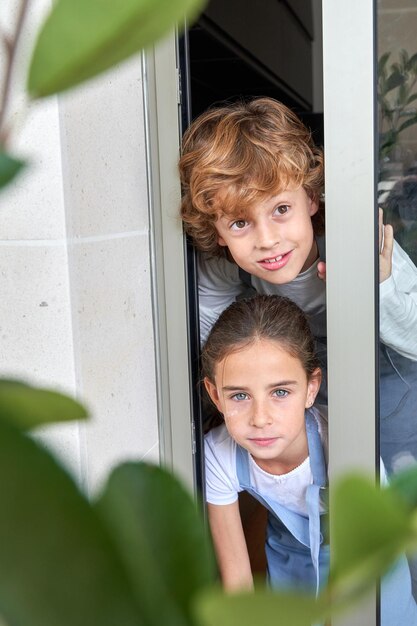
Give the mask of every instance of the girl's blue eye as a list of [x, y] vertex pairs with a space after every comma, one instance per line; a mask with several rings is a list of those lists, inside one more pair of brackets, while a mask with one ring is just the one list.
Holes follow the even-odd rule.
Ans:
[[230, 225], [230, 228], [233, 230], [240, 230], [244, 228], [247, 224], [246, 220], [242, 220], [237, 220]]
[[289, 206], [284, 204], [280, 205], [275, 208], [275, 213], [280, 214], [278, 215], [283, 215], [287, 213], [289, 209]]
[[234, 400], [239, 401], [241, 401], [246, 400], [248, 396], [247, 394], [243, 392], [239, 392], [230, 397]]
[[287, 390], [282, 389], [278, 389], [273, 392], [276, 397], [282, 398], [287, 397], [289, 393]]

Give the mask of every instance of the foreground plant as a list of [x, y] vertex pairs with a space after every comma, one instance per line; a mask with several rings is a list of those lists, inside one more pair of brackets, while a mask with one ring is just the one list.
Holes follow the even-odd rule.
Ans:
[[[37, 99], [69, 89], [127, 59], [142, 49], [147, 48], [169, 32], [176, 24], [183, 25], [187, 19], [191, 23], [203, 8], [206, 0], [106, 0], [56, 0], [49, 15], [39, 32], [31, 60], [27, 84], [27, 91], [30, 98]], [[0, 188], [9, 183], [23, 167], [23, 161], [6, 151], [13, 131], [8, 119], [8, 112], [13, 99], [13, 82], [22, 31], [32, 0], [18, 0], [15, 9], [17, 18], [11, 35], [0, 31], [0, 40], [6, 60], [4, 73], [0, 79]]]
[[402, 554], [414, 552], [417, 548], [417, 469], [414, 468], [398, 476], [388, 488], [381, 489], [371, 480], [359, 474], [348, 475], [340, 480], [331, 491], [333, 501], [331, 531], [332, 555], [330, 581], [326, 589], [316, 598], [310, 595], [274, 593], [265, 589], [258, 589], [255, 594], [240, 594], [233, 596], [226, 596], [219, 591], [208, 590], [199, 597], [198, 612], [203, 626], [216, 626], [221, 623], [230, 626], [268, 626], [273, 619], [275, 624], [285, 626], [310, 626], [314, 623], [322, 623], [335, 616], [348, 611], [372, 589], [377, 581]]
[[415, 104], [417, 100], [417, 52], [410, 57], [406, 50], [401, 50], [399, 54], [399, 60], [389, 65], [390, 52], [385, 52], [378, 60], [378, 88], [377, 93], [380, 117], [379, 152], [380, 160], [388, 158], [400, 141], [400, 137], [405, 130], [417, 123], [417, 110]]
[[167, 625], [188, 626], [195, 623], [191, 615], [191, 602], [197, 592], [214, 581], [214, 562], [208, 538], [196, 503], [178, 482], [169, 473], [158, 467], [139, 463], [127, 463], [115, 469], [99, 497], [89, 502], [54, 457], [22, 430], [50, 422], [86, 417], [86, 410], [76, 402], [57, 393], [40, 390], [9, 381], [0, 383], [0, 565], [0, 615], [6, 624], [28, 626], [89, 626], [93, 624], [129, 626]]
[[332, 539], [333, 557], [329, 586], [317, 599], [311, 595], [274, 593], [260, 583], [255, 593], [225, 595], [217, 584], [213, 554], [200, 510], [193, 498], [167, 470], [143, 463], [126, 463], [113, 470], [101, 494], [91, 502], [81, 492], [56, 459], [26, 433], [27, 429], [52, 422], [86, 418], [86, 410], [71, 398], [11, 381], [0, 381], [0, 585], [0, 615], [5, 624], [25, 626], [107, 626], [219, 626], [269, 626], [272, 620], [279, 626], [306, 626], [326, 619], [351, 608], [402, 553], [415, 551], [417, 544], [417, 471], [413, 469], [395, 479], [388, 489], [380, 489], [361, 475], [350, 475], [333, 488]]

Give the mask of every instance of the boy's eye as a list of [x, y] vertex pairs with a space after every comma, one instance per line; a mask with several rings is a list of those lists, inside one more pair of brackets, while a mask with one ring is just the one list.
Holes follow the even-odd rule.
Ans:
[[238, 230], [242, 229], [247, 225], [247, 221], [242, 219], [243, 220], [237, 220], [233, 222], [230, 226], [231, 229], [234, 230]]
[[243, 392], [239, 392], [231, 396], [231, 399], [238, 401], [242, 401], [247, 399], [249, 395]]
[[273, 394], [277, 397], [282, 398], [287, 397], [289, 393], [287, 390], [282, 389], [278, 389], [273, 392]]
[[287, 213], [289, 209], [289, 206], [285, 204], [281, 204], [283, 205], [278, 205], [275, 209], [275, 213], [281, 215], [283, 215]]

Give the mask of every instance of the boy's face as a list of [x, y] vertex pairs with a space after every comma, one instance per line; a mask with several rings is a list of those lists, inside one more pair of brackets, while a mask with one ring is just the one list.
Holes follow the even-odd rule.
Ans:
[[308, 269], [317, 258], [318, 254], [313, 232], [311, 218], [318, 210], [318, 204], [311, 199], [302, 187], [295, 190], [288, 189], [253, 206], [245, 218], [233, 217], [222, 215], [215, 222], [219, 245], [227, 247], [232, 257], [239, 266], [250, 274], [274, 284], [284, 284], [290, 282], [300, 273]]

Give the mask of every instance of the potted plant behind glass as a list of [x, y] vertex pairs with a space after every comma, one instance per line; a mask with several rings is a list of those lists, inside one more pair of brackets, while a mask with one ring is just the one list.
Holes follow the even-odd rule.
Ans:
[[377, 96], [379, 108], [379, 148], [380, 180], [391, 178], [397, 178], [403, 174], [403, 169], [416, 160], [417, 155], [404, 154], [404, 149], [401, 143], [404, 131], [417, 123], [417, 107], [415, 103], [417, 99], [417, 52], [411, 56], [403, 48], [399, 53], [399, 60], [389, 66], [388, 62], [392, 52], [387, 52], [381, 55], [378, 62], [378, 81]]

